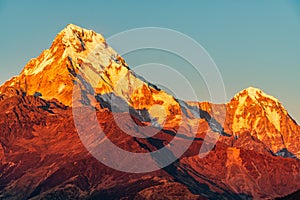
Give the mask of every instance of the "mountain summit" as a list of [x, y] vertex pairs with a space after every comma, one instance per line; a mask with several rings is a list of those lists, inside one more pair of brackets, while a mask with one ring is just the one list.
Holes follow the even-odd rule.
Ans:
[[[138, 110], [147, 109], [153, 117], [157, 119], [160, 124], [165, 123], [166, 115], [173, 119], [169, 122], [173, 125], [180, 117], [179, 111], [170, 111], [171, 108], [177, 110], [179, 109], [179, 104], [173, 97], [137, 76], [134, 72], [129, 69], [123, 58], [116, 53], [106, 42], [102, 35], [98, 34], [91, 30], [84, 29], [72, 24], [70, 24], [57, 35], [49, 49], [44, 51], [40, 56], [30, 61], [25, 67], [19, 76], [13, 78], [9, 81], [5, 83], [5, 86], [11, 86], [24, 90], [29, 96], [39, 92], [43, 99], [49, 100], [54, 98], [68, 106], [72, 106], [73, 103], [84, 102], [88, 99], [98, 95], [113, 94], [125, 100], [128, 105]], [[87, 95], [84, 99], [80, 99], [72, 101], [72, 97], [75, 84], [80, 84], [80, 90]], [[166, 114], [162, 115], [157, 106], [152, 105], [159, 105], [165, 109]]]
[[279, 101], [279, 100], [271, 96], [256, 88], [250, 87], [238, 93], [228, 104], [227, 103], [229, 120], [231, 124], [231, 129], [237, 137], [246, 132], [250, 132], [255, 137], [261, 141], [275, 153], [283, 149], [287, 149], [297, 156], [299, 159], [300, 155], [299, 143], [295, 142], [300, 140], [299, 134], [294, 134], [300, 131], [299, 127], [296, 123], [290, 116], [284, 107]]
[[76, 78], [70, 75], [70, 70], [75, 71], [79, 70], [72, 66], [73, 62], [79, 65], [82, 60], [85, 60], [90, 52], [95, 49], [96, 46], [103, 47], [101, 54], [101, 62], [108, 65], [111, 60], [112, 55], [116, 54], [111, 48], [107, 47], [105, 40], [102, 35], [98, 34], [91, 30], [84, 29], [72, 24], [70, 24], [58, 34], [54, 40], [50, 48], [42, 52], [42, 54], [36, 58], [30, 60], [24, 68], [20, 75], [11, 79], [4, 85], [11, 86], [24, 90], [27, 94], [32, 95], [38, 92], [42, 95], [44, 99], [50, 99], [55, 98], [66, 105], [70, 106], [72, 102], [72, 93], [75, 79]]
[[[50, 48], [42, 52], [40, 56], [29, 61], [20, 74], [0, 86], [0, 172], [0, 199], [175, 199], [271, 199], [284, 197], [300, 190], [300, 128], [277, 99], [253, 87], [247, 88], [239, 93], [227, 104], [218, 105], [206, 102], [186, 102], [175, 98], [135, 73], [121, 57], [106, 42], [102, 35], [69, 23], [55, 38]], [[113, 169], [96, 160], [86, 148], [78, 135], [74, 120], [74, 111], [77, 107], [95, 110], [97, 123], [84, 127], [87, 134], [89, 130], [96, 130], [98, 125], [105, 133], [106, 138], [100, 139], [97, 134], [87, 139], [96, 147], [109, 140], [123, 150], [140, 154], [152, 152], [150, 159], [159, 164], [167, 160], [175, 158], [168, 166], [153, 172], [141, 174], [130, 174]], [[130, 161], [125, 157], [119, 156], [119, 165], [133, 166], [138, 163], [146, 163], [147, 159]], [[176, 158], [175, 144], [189, 144], [188, 149]], [[79, 115], [80, 120], [88, 124], [94, 116]], [[108, 151], [102, 159], [110, 159], [114, 152]], [[158, 158], [156, 152], [165, 147], [164, 155]], [[139, 134], [153, 134], [148, 138], [136, 137]], [[209, 143], [219, 137], [218, 142], [210, 148]], [[199, 156], [199, 152], [209, 153], [203, 158]]]

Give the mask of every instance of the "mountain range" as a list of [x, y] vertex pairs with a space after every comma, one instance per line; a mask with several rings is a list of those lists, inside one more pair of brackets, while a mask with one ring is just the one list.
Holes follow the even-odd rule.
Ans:
[[[134, 72], [121, 56], [109, 46], [102, 35], [69, 23], [55, 38], [50, 48], [44, 51], [36, 58], [30, 60], [19, 75], [5, 82], [0, 88], [0, 199], [274, 199], [278, 198], [293, 199], [299, 198], [300, 182], [300, 127], [277, 99], [256, 88], [250, 87], [238, 93], [226, 104], [184, 101], [174, 97]], [[110, 143], [127, 152], [151, 155], [143, 160], [138, 157], [131, 159], [118, 155], [120, 151], [100, 148]], [[109, 158], [117, 158], [117, 163], [109, 163]], [[100, 137], [97, 130], [102, 130], [105, 137]], [[163, 154], [154, 154], [157, 150]], [[156, 170], [148, 170], [154, 166]], [[127, 173], [121, 170], [127, 168]]]

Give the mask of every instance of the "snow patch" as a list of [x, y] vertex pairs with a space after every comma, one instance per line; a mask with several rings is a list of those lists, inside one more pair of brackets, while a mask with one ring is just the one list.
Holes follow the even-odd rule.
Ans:
[[265, 93], [259, 89], [252, 87], [250, 87], [246, 89], [247, 92], [250, 98], [255, 101], [259, 98], [260, 95], [266, 98], [273, 100], [275, 103], [276, 101], [276, 105], [279, 101], [279, 100], [270, 95], [269, 95]]
[[32, 75], [37, 74], [43, 71], [45, 67], [46, 67], [52, 63], [54, 59], [54, 57], [53, 57], [51, 52], [48, 51], [50, 50], [46, 50], [44, 53], [44, 58], [40, 63], [36, 63], [36, 66], [32, 69], [25, 69], [24, 72], [25, 75]]
[[63, 83], [59, 85], [61, 86], [58, 87], [58, 93], [61, 93], [65, 87], [66, 85]]
[[265, 110], [268, 118], [275, 127], [280, 133], [281, 129], [280, 122], [281, 117], [279, 113], [274, 109], [273, 109], [270, 107], [266, 107]]
[[247, 98], [247, 96], [243, 96], [239, 98], [238, 101], [239, 103], [236, 110], [235, 114], [238, 115], [242, 114], [243, 113], [243, 109]]
[[45, 59], [39, 64], [37, 66], [32, 72], [32, 74], [37, 74], [43, 71], [45, 67], [49, 65], [53, 62], [54, 58], [53, 57], [49, 59], [49, 56]]

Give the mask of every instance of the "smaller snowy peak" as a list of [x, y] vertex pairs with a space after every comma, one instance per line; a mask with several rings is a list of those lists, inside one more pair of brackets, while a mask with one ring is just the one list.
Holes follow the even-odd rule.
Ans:
[[265, 93], [261, 90], [257, 88], [253, 87], [249, 87], [240, 92], [236, 95], [235, 95], [234, 99], [237, 99], [249, 97], [254, 101], [258, 101], [263, 98], [274, 101], [277, 105], [279, 102], [279, 100], [272, 96]]
[[88, 30], [77, 25], [73, 24], [69, 23], [71, 24], [69, 24], [64, 28], [67, 29], [78, 30], [79, 31], [84, 30]]
[[[281, 131], [281, 124], [282, 118], [288, 116], [288, 114], [286, 110], [283, 106], [279, 101], [279, 100], [265, 93], [261, 90], [253, 87], [249, 87], [236, 95], [228, 104], [231, 109], [234, 109], [233, 120], [233, 125], [232, 127], [235, 132], [237, 132], [244, 128], [256, 130], [258, 133], [260, 129], [258, 125], [263, 123], [261, 121], [265, 120], [270, 122], [270, 124], [273, 124], [276, 130], [279, 132]], [[267, 132], [271, 136], [271, 132]]]
[[257, 88], [251, 87], [250, 87], [246, 89], [245, 90], [252, 99], [257, 99], [258, 96], [263, 94], [263, 92]]

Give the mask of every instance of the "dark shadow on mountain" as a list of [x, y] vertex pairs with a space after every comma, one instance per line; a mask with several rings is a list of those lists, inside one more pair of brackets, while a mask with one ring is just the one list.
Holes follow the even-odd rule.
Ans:
[[292, 121], [293, 121], [295, 125], [299, 125], [298, 124], [295, 119], [291, 116], [290, 115], [289, 113], [288, 116]]
[[[122, 98], [117, 96], [113, 93], [109, 93], [105, 94], [97, 94], [95, 97], [98, 102], [99, 102], [102, 108], [107, 108], [112, 112], [129, 112], [130, 114], [138, 119], [143, 122], [150, 122], [155, 123], [155, 119], [150, 116], [149, 112], [145, 109], [135, 109], [128, 105], [128, 103]], [[224, 129], [220, 123], [215, 119], [206, 111], [200, 109], [199, 107], [195, 106], [191, 106], [189, 105], [185, 102], [181, 100], [176, 99], [176, 100], [180, 105], [182, 112], [187, 116], [189, 116], [188, 111], [188, 110], [193, 114], [195, 118], [198, 118], [205, 119], [209, 125], [212, 131], [219, 133], [220, 135], [230, 137], [231, 135], [225, 132]]]
[[289, 195], [285, 197], [280, 198], [276, 198], [276, 200], [299, 200], [300, 198], [300, 190], [296, 191], [298, 192], [294, 192], [294, 193]]
[[137, 74], [132, 70], [129, 68], [130, 72], [137, 78], [141, 80], [147, 84], [148, 86], [153, 88], [158, 91], [161, 91], [161, 89], [157, 86], [156, 85], [149, 82], [143, 77]]
[[128, 103], [122, 98], [117, 96], [113, 93], [108, 93], [106, 94], [99, 94], [95, 96], [95, 97], [98, 103], [99, 102], [101, 107], [103, 108], [107, 108], [112, 112], [118, 113], [121, 112], [130, 113], [130, 115], [136, 118], [142, 122], [155, 122], [156, 120], [152, 118], [147, 110], [148, 109], [135, 109], [128, 105]]
[[184, 134], [169, 130], [165, 129], [162, 129], [161, 131], [172, 136], [188, 140], [203, 141], [205, 140], [203, 138], [191, 137], [188, 136]]
[[188, 114], [187, 110], [188, 110], [197, 118], [205, 119], [205, 120], [209, 125], [212, 131], [219, 133], [220, 135], [230, 137], [231, 135], [225, 132], [223, 126], [214, 118], [206, 111], [203, 110], [198, 107], [200, 106], [193, 106], [189, 105], [185, 102], [181, 100], [177, 99], [175, 99], [180, 105], [181, 106], [181, 110], [188, 116]]
[[[252, 199], [252, 197], [244, 194], [236, 194], [222, 188], [217, 185], [208, 179], [209, 178], [195, 171], [191, 168], [181, 163], [180, 163], [179, 159], [175, 157], [171, 150], [168, 150], [168, 148], [164, 148], [163, 151], [157, 152], [151, 152], [152, 157], [160, 166], [164, 166], [167, 163], [173, 163], [162, 169], [169, 174], [178, 182], [184, 185], [194, 194], [200, 195], [205, 197], [209, 199], [235, 199], [239, 200], [248, 199]], [[223, 192], [220, 193], [212, 191], [208, 185], [203, 183], [199, 183], [194, 177], [190, 175], [191, 173], [195, 176], [199, 177]], [[157, 140], [153, 141], [153, 138], [147, 138], [147, 141], [153, 146], [158, 149], [161, 149], [164, 145], [162, 140]], [[151, 148], [137, 139], [134, 140], [139, 144], [141, 148], [151, 151]], [[175, 160], [175, 162], [171, 161]]]
[[291, 158], [298, 159], [296, 155], [295, 155], [289, 151], [288, 150], [287, 148], [284, 148], [275, 153], [276, 156], [278, 156], [286, 158]]

